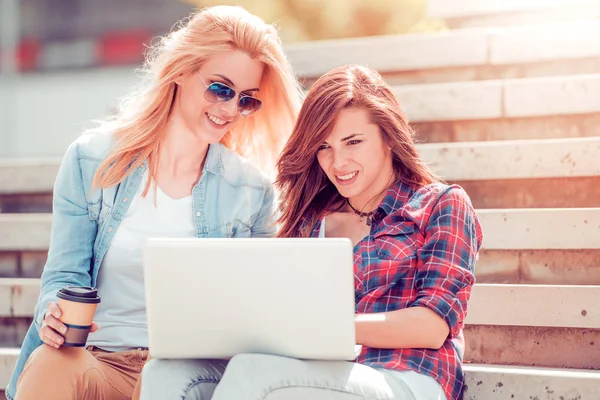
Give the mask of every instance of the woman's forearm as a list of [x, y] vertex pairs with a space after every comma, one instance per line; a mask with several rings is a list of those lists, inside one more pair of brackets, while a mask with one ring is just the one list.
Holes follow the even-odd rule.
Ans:
[[425, 307], [413, 307], [389, 312], [379, 313], [356, 314], [355, 319], [356, 339], [357, 343], [374, 348], [429, 348], [436, 349], [442, 346], [449, 334], [449, 328], [446, 322], [433, 311]]

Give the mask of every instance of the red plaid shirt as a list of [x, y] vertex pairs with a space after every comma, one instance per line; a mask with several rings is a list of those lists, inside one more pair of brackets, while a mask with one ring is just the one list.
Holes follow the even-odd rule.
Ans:
[[[446, 321], [450, 329], [450, 335], [440, 349], [380, 349], [364, 347], [356, 362], [370, 366], [398, 370], [412, 370], [432, 377], [441, 385], [448, 399], [456, 400], [460, 398], [464, 380], [462, 360], [464, 350], [463, 323], [467, 310], [467, 304], [474, 281], [474, 265], [482, 240], [482, 230], [468, 196], [460, 186], [452, 185], [434, 184], [419, 188], [415, 188], [400, 182], [391, 187], [374, 215], [371, 233], [357, 244], [354, 249], [356, 313], [378, 313], [419, 306], [431, 309]], [[319, 222], [313, 231], [312, 237], [318, 237], [320, 228]]]

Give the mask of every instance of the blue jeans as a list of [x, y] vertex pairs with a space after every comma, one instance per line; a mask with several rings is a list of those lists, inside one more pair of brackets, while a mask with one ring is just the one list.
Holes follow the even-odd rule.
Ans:
[[233, 357], [230, 361], [218, 360], [151, 360], [144, 368], [142, 375], [141, 400], [181, 400], [302, 400], [357, 400], [361, 399], [382, 400], [447, 400], [440, 386], [433, 378], [411, 371], [396, 371], [372, 368], [364, 365], [348, 362], [316, 361], [306, 361], [283, 357], [257, 354], [243, 354]]

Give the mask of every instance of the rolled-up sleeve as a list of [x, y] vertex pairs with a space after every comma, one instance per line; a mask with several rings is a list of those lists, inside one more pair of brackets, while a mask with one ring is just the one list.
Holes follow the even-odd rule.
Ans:
[[462, 188], [453, 185], [439, 195], [431, 213], [424, 231], [424, 243], [417, 253], [419, 264], [416, 274], [417, 300], [411, 305], [426, 307], [432, 310], [447, 322], [450, 330], [450, 338], [457, 336], [463, 327], [463, 322], [466, 315], [467, 303], [470, 297], [471, 289], [475, 281], [474, 272], [474, 267], [482, 241], [482, 231], [475, 212], [467, 195]]

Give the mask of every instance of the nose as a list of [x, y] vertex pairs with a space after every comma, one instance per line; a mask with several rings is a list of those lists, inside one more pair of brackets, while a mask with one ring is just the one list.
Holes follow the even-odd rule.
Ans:
[[237, 96], [232, 99], [228, 101], [220, 103], [220, 109], [224, 112], [230, 117], [234, 117], [238, 112], [238, 100], [239, 100], [238, 96]]
[[344, 151], [342, 150], [334, 149], [332, 153], [332, 165], [334, 169], [334, 171], [339, 172], [345, 171], [344, 170], [348, 164], [348, 158]]

